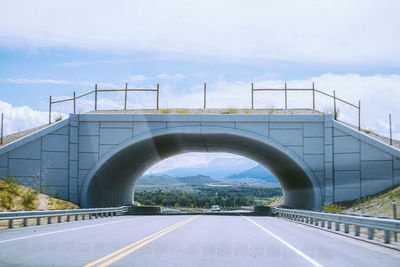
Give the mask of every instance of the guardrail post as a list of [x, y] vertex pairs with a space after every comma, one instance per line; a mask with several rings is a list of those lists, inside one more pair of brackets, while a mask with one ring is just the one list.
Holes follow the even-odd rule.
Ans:
[[389, 114], [389, 121], [390, 135], [390, 145], [394, 144], [392, 142], [392, 125], [391, 118], [391, 114]]
[[327, 228], [330, 229], [332, 228], [332, 223], [333, 222], [329, 221], [328, 222]]
[[312, 84], [313, 98], [313, 110], [315, 110], [315, 92], [314, 81]]
[[48, 224], [51, 224], [52, 222], [52, 220], [50, 216], [49, 215], [47, 222], [48, 220]]
[[78, 214], [76, 214], [75, 217], [75, 221], [78, 221]]
[[157, 111], [159, 108], [159, 83], [157, 83]]
[[335, 231], [339, 231], [340, 229], [340, 223], [339, 222], [335, 222]]
[[126, 82], [125, 87], [125, 99], [124, 106], [124, 110], [126, 110], [127, 106], [127, 89], [128, 85]]
[[319, 224], [319, 220], [317, 219], [315, 219], [315, 226], [318, 226]]
[[40, 219], [42, 218], [39, 217], [37, 218], [36, 219], [36, 225], [40, 225], [41, 224]]
[[360, 226], [359, 225], [355, 225], [355, 236], [360, 236]]
[[206, 109], [206, 82], [204, 82], [204, 105], [203, 109]]
[[24, 218], [23, 221], [23, 227], [27, 227], [27, 218]]
[[2, 112], [1, 117], [1, 129], [0, 140], [0, 144], [3, 145], [3, 127], [4, 115]]
[[49, 126], [51, 123], [51, 112], [52, 102], [52, 98], [50, 95], [49, 100]]
[[97, 82], [95, 85], [95, 110], [97, 110], [97, 93], [98, 95], [97, 88]]
[[325, 220], [321, 220], [321, 227], [325, 228]]
[[[393, 209], [393, 219], [397, 219], [397, 212], [396, 205], [396, 201], [392, 201]], [[397, 232], [392, 233], [394, 234], [394, 241], [397, 242]]]
[[76, 114], [76, 94], [74, 90], [73, 94], [73, 98], [74, 110], [74, 114]]
[[9, 219], [8, 228], [13, 228], [13, 219]]
[[251, 109], [254, 109], [254, 85], [255, 84], [251, 83]]
[[371, 239], [371, 241], [374, 237], [374, 228], [368, 228], [368, 239]]
[[62, 217], [60, 216], [58, 216], [58, 221], [56, 222], [61, 223], [62, 221]]
[[287, 83], [285, 83], [285, 110], [287, 110]]
[[305, 217], [307, 218], [305, 220], [308, 225], [309, 222], [309, 217]]
[[313, 219], [314, 218], [310, 217], [310, 224], [313, 224]]
[[85, 220], [85, 214], [82, 214], [82, 220]]
[[70, 222], [70, 215], [67, 215], [67, 217], [66, 221], [69, 222]]
[[92, 219], [92, 215], [93, 214], [89, 213], [89, 219]]
[[344, 231], [345, 233], [349, 233], [349, 224], [344, 224]]
[[389, 244], [390, 242], [390, 231], [385, 230], [384, 233], [384, 243]]

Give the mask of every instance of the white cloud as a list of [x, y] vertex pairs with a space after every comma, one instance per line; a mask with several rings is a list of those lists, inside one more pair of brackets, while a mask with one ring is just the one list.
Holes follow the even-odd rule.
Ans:
[[[87, 86], [93, 88], [96, 83], [97, 82], [87, 81], [74, 81], [64, 80], [46, 79], [42, 79], [36, 78], [32, 79], [26, 78], [2, 78], [4, 79], [0, 79], [0, 82], [4, 83], [21, 84], [48, 84], [69, 85], [78, 85]], [[100, 86], [114, 88], [121, 88], [121, 86], [118, 86], [112, 83], [97, 83], [99, 87]]]
[[147, 78], [146, 76], [142, 75], [132, 75], [134, 76], [130, 76], [129, 79], [130, 81], [135, 82], [141, 82], [146, 80]]
[[82, 66], [89, 65], [93, 64], [91, 62], [79, 61], [75, 61], [73, 62], [66, 62], [58, 64], [55, 65], [58, 67], [77, 67]]
[[181, 80], [185, 78], [186, 77], [182, 74], [178, 73], [171, 75], [163, 73], [160, 74], [156, 76], [156, 77], [160, 79], [171, 80]]
[[294, 0], [272, 1], [248, 1], [231, 0], [188, 2], [176, 0], [166, 1], [130, 1], [126, 0], [114, 1], [82, 1], [74, 0], [62, 2], [46, 0], [26, 1], [3, 1], [0, 10], [0, 45], [15, 47], [15, 46], [47, 48], [51, 47], [76, 48], [88, 50], [99, 49], [122, 53], [134, 51], [155, 53], [155, 55], [203, 59], [243, 60], [247, 59], [262, 60], [281, 60], [294, 62], [365, 63], [369, 64], [378, 63], [396, 65], [400, 62], [400, 54], [398, 49], [400, 21], [398, 14], [400, 2], [394, 0], [370, 1], [350, 1], [346, 0], [328, 1], [300, 1]]

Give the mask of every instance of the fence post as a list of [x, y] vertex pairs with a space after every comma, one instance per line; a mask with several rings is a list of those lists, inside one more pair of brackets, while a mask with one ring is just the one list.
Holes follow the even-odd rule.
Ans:
[[51, 123], [51, 108], [52, 102], [52, 98], [50, 95], [49, 100], [49, 126]]
[[128, 84], [126, 82], [125, 87], [125, 97], [124, 110], [126, 110], [127, 104], [127, 88]]
[[287, 83], [285, 83], [285, 110], [287, 110]]
[[393, 144], [392, 139], [392, 125], [391, 118], [391, 114], [389, 114], [389, 119], [390, 133], [390, 145], [392, 145]]
[[251, 109], [254, 109], [254, 85], [255, 84], [251, 83]]
[[1, 117], [1, 129], [0, 140], [0, 144], [3, 145], [3, 127], [4, 115], [2, 112]]
[[359, 110], [358, 115], [358, 129], [360, 132], [361, 128], [361, 105], [359, 100], [359, 105], [358, 110], [359, 108], [358, 112]]
[[157, 111], [159, 108], [159, 83], [157, 83]]
[[74, 108], [74, 114], [76, 114], [76, 94], [74, 90], [73, 94]]
[[206, 82], [204, 82], [204, 109], [206, 109]]
[[97, 89], [97, 82], [95, 85], [95, 110], [97, 110], [97, 92], [98, 94]]
[[313, 98], [313, 110], [315, 110], [315, 92], [314, 81], [312, 84]]
[[336, 103], [336, 99], [335, 90], [333, 91], [334, 105], [334, 119], [337, 120], [337, 116]]

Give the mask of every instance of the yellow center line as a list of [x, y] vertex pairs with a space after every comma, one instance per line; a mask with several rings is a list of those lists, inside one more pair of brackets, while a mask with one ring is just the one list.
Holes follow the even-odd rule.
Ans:
[[[181, 226], [201, 216], [202, 215], [197, 215], [183, 221], [179, 222], [164, 229], [148, 236], [127, 246], [122, 248], [103, 257], [97, 260], [83, 266], [84, 267], [90, 267], [103, 262], [100, 266], [107, 266], [112, 263], [133, 252], [151, 242], [154, 240], [159, 238], [169, 232], [176, 229]], [[105, 262], [107, 259], [111, 259], [109, 261]]]

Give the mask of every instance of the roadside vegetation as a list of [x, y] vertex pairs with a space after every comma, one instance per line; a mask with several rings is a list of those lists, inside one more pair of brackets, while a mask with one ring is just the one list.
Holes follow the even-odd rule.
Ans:
[[79, 208], [78, 206], [70, 202], [62, 200], [43, 194], [38, 191], [21, 185], [14, 181], [11, 177], [6, 177], [8, 178], [0, 179], [0, 211], [8, 211], [15, 210], [13, 211], [32, 210], [59, 209], [70, 209]]

